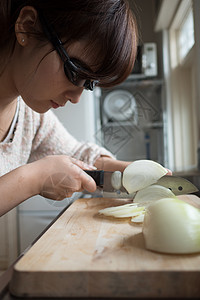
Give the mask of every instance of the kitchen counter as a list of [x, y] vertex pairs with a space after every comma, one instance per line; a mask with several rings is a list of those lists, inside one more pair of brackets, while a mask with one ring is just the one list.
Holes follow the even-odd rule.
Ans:
[[[23, 297], [24, 298], [12, 296], [9, 290], [9, 285], [12, 278], [14, 266], [24, 255], [42, 236], [56, 221], [69, 207], [69, 205], [67, 205], [67, 207], [63, 209], [59, 215], [50, 223], [47, 227], [25, 251], [20, 255], [19, 256], [15, 262], [0, 276], [0, 300], [14, 300], [25, 299], [32, 300], [55, 300], [55, 298], [47, 297], [49, 298], [40, 298], [42, 297], [37, 298], [33, 298], [27, 297], [29, 298]], [[69, 300], [74, 300], [75, 298], [71, 298], [67, 297], [68, 298], [59, 298], [64, 300], [66, 299]], [[89, 300], [97, 300], [101, 298], [89, 298]], [[122, 300], [122, 298], [118, 298], [118, 300]], [[80, 298], [80, 300], [83, 300], [83, 298]], [[109, 300], [112, 300], [112, 298], [109, 298]], [[76, 298], [77, 299], [75, 300], [79, 300], [79, 298]], [[103, 298], [103, 300], [107, 299], [105, 298]], [[142, 300], [141, 297], [140, 300]]]
[[[9, 293], [8, 285], [11, 281], [12, 290], [22, 299], [21, 295], [29, 295], [29, 299], [34, 296], [38, 299], [83, 299], [119, 299], [132, 298], [137, 299], [172, 298], [200, 298], [199, 278], [200, 274], [200, 254], [182, 255], [169, 255], [152, 252], [145, 249], [143, 237], [141, 231], [141, 225], [134, 225], [127, 220], [109, 219], [98, 215], [98, 210], [104, 207], [123, 204], [126, 200], [100, 198], [94, 199], [77, 199], [69, 208], [64, 210], [44, 233], [31, 245], [30, 249], [21, 255], [15, 264], [8, 269], [0, 279], [0, 299], [4, 300], [13, 299], [18, 299]], [[199, 206], [199, 199], [195, 196], [189, 196], [189, 202]]]
[[[43, 232], [20, 256], [18, 258], [0, 277], [0, 300], [17, 300], [21, 299], [36, 300], [55, 300], [55, 298], [47, 297], [40, 298], [42, 297], [37, 298], [33, 298], [27, 297], [29, 298], [23, 297], [24, 298], [12, 296], [9, 290], [9, 286], [13, 273], [13, 269], [15, 265], [23, 256], [34, 244], [55, 222], [64, 212], [68, 207], [64, 209]], [[69, 300], [83, 300], [83, 298], [75, 298], [63, 297], [58, 299]], [[95, 297], [95, 298], [90, 297], [88, 300], [105, 300], [107, 298], [99, 298]], [[138, 298], [140, 299], [134, 298], [136, 300], [147, 300], [144, 298]], [[113, 300], [116, 299], [116, 298], [109, 297], [109, 300]], [[124, 298], [117, 298], [119, 300], [124, 300]], [[87, 300], [85, 297], [84, 300]], [[165, 300], [163, 297], [162, 300]]]

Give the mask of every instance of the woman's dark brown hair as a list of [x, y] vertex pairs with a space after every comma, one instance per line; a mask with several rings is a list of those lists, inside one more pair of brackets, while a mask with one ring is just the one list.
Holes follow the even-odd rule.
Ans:
[[[138, 35], [136, 21], [130, 8], [128, 0], [0, 0], [0, 54], [3, 49], [9, 49], [11, 56], [16, 42], [14, 29], [17, 18], [22, 7], [27, 6], [33, 6], [38, 11], [42, 12], [46, 19], [55, 30], [62, 41], [68, 45], [75, 41], [82, 40], [87, 41], [88, 46], [86, 50], [88, 55], [95, 54], [98, 61], [98, 67], [95, 74], [101, 78], [104, 77], [104, 80], [101, 80], [100, 86], [108, 87], [116, 85], [124, 81], [131, 72], [134, 64], [137, 48], [137, 43]], [[35, 28], [31, 28], [29, 33], [34, 34], [39, 40], [46, 40], [43, 31], [37, 32]]]

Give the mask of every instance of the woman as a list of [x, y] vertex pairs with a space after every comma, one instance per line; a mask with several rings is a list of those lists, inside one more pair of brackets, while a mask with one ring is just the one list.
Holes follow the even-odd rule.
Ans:
[[81, 143], [72, 137], [61, 124], [50, 109], [65, 105], [69, 101], [77, 103], [84, 89], [94, 90], [95, 85], [102, 87], [110, 87], [123, 82], [133, 69], [137, 46], [137, 30], [136, 23], [126, 0], [1, 0], [0, 7], [0, 132], [0, 215], [2, 215], [28, 198], [34, 195], [39, 194], [52, 199], [60, 200], [84, 189], [90, 192], [94, 192], [96, 188], [95, 181], [82, 170], [95, 168], [113, 171], [118, 170], [123, 171], [129, 162], [118, 161], [105, 149], [93, 144]]

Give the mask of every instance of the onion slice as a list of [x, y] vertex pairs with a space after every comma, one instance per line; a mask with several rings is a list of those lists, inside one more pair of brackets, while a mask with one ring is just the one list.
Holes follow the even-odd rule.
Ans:
[[137, 214], [137, 215], [132, 217], [131, 220], [133, 223], [143, 223], [145, 214], [145, 210], [142, 211]]
[[140, 204], [142, 204], [146, 206], [160, 199], [165, 198], [172, 198], [176, 197], [173, 192], [169, 189], [165, 187], [158, 185], [152, 185], [140, 190], [135, 194], [134, 201]]
[[99, 211], [100, 214], [104, 214], [106, 216], [112, 216], [118, 218], [123, 218], [137, 216], [142, 211], [144, 211], [145, 207], [142, 206], [138, 207], [137, 208], [137, 203], [132, 203], [130, 204], [122, 205], [115, 207], [111, 207], [103, 209]]
[[145, 241], [145, 245], [147, 249], [164, 253], [172, 253], [176, 254], [189, 253], [193, 253], [200, 252], [200, 210], [197, 208], [177, 198], [163, 198], [147, 207], [146, 210], [143, 225], [143, 233]]
[[166, 175], [168, 171], [162, 166], [158, 163], [154, 161], [150, 160], [138, 160], [133, 162], [124, 169], [122, 181], [123, 185], [127, 191], [131, 194], [157, 182], [162, 176]]

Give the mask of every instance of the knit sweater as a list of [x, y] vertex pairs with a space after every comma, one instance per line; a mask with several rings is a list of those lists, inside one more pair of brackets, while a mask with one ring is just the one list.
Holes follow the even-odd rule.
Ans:
[[40, 114], [34, 111], [26, 105], [22, 99], [20, 99], [20, 104], [17, 127], [16, 128], [12, 142], [4, 142], [0, 143], [0, 176], [20, 166], [39, 159], [45, 156], [63, 154], [76, 158], [92, 165], [99, 156], [103, 155], [112, 156], [112, 154], [104, 148], [92, 143], [85, 142], [87, 143], [77, 141], [66, 129], [51, 110], [43, 114]]

